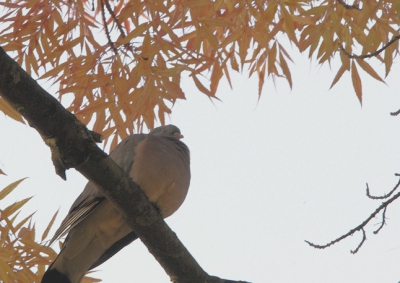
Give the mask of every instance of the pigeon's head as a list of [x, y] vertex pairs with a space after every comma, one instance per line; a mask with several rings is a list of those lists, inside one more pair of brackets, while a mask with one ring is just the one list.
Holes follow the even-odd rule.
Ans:
[[173, 136], [178, 139], [180, 139], [184, 137], [181, 133], [179, 128], [174, 125], [170, 125], [161, 126], [153, 129], [149, 134], [156, 135], [162, 135]]

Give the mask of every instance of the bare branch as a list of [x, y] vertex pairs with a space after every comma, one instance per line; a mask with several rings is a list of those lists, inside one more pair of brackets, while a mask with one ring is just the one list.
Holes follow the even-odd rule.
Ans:
[[115, 54], [116, 55], [118, 55], [118, 53], [114, 43], [111, 39], [110, 32], [108, 28], [107, 22], [105, 14], [104, 2], [106, 2], [106, 5], [109, 4], [107, 0], [101, 0], [101, 10], [102, 14], [103, 24], [107, 38], [108, 41], [111, 47]]
[[379, 232], [383, 227], [386, 223], [386, 211], [387, 207], [385, 207], [382, 214], [382, 221], [379, 227], [377, 227], [379, 228], [372, 233], [377, 234], [379, 233]]
[[[366, 195], [371, 199], [375, 199], [373, 200], [380, 199], [385, 199], [389, 197], [397, 190], [400, 185], [400, 177], [399, 180], [397, 184], [395, 186], [389, 193], [382, 196], [373, 196], [370, 194], [370, 190], [367, 182], [366, 186]], [[396, 173], [395, 176], [400, 176], [400, 174]]]
[[[322, 245], [318, 245], [306, 240], [304, 241], [307, 243], [311, 246], [318, 249], [324, 249], [336, 243], [337, 243], [353, 234], [358, 231], [363, 231], [364, 236], [362, 240], [358, 246], [354, 251], [350, 251], [353, 253], [356, 253], [365, 241], [366, 239], [364, 230], [367, 224], [379, 213], [383, 210], [382, 217], [384, 218], [381, 225], [382, 226], [385, 224], [385, 215], [386, 209], [390, 203], [391, 203], [395, 200], [400, 197], [400, 192], [399, 192], [393, 196], [389, 199], [381, 204], [368, 218], [359, 225], [352, 229], [350, 231], [334, 240], [326, 244]], [[382, 227], [379, 227], [374, 233], [376, 234], [380, 231]]]
[[351, 54], [345, 50], [341, 43], [338, 44], [340, 49], [345, 55], [351, 59], [363, 59], [370, 58], [376, 56], [383, 51], [392, 44], [396, 41], [400, 39], [400, 35], [396, 35], [398, 36], [393, 37], [390, 41], [381, 48], [376, 51], [372, 53], [363, 55], [359, 55]]
[[107, 9], [117, 26], [119, 31], [120, 31], [122, 38], [125, 38], [126, 36], [126, 35], [117, 17], [111, 7], [108, 0], [103, 0]]
[[395, 116], [399, 115], [400, 113], [400, 109], [395, 112], [391, 112], [390, 115]]
[[348, 5], [344, 0], [338, 0], [336, 1], [346, 9], [349, 10], [355, 10], [353, 9], [360, 10], [361, 12], [361, 8], [359, 8], [359, 2], [356, 2], [358, 3], [352, 5]]
[[361, 241], [355, 250], [351, 250], [352, 255], [353, 254], [357, 253], [365, 241], [366, 240], [366, 236], [364, 228], [362, 228], [363, 236], [362, 240]]

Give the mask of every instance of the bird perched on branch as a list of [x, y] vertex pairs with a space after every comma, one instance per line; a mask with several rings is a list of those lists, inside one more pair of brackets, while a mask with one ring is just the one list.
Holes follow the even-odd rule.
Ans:
[[[128, 244], [137, 239], [136, 235], [113, 205], [90, 181], [81, 194], [74, 202], [68, 214], [55, 234], [49, 244], [69, 233], [58, 256], [43, 276], [42, 283], [79, 283], [87, 271], [92, 269], [103, 263]], [[185, 144], [179, 140], [183, 137], [178, 127], [172, 125], [157, 127], [148, 134], [134, 134], [125, 139], [111, 152], [110, 156], [132, 179], [144, 192], [151, 202], [155, 203], [164, 218], [173, 214], [182, 204], [186, 196], [190, 181], [190, 161], [189, 150]]]

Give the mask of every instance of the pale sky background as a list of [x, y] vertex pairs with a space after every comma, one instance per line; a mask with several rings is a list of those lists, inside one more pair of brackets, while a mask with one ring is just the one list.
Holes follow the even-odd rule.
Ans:
[[[291, 92], [285, 80], [278, 80], [276, 88], [268, 79], [260, 101], [257, 96], [258, 80], [239, 75], [233, 76], [234, 91], [224, 82], [217, 93], [221, 101], [212, 102], [195, 88], [189, 78], [182, 83], [188, 101], [179, 101], [173, 109], [170, 122], [179, 126], [191, 151], [192, 180], [188, 196], [182, 208], [166, 221], [206, 272], [224, 278], [254, 282], [361, 283], [396, 283], [400, 281], [400, 201], [393, 203], [387, 211], [387, 224], [378, 235], [371, 234], [382, 218], [375, 218], [367, 227], [367, 240], [356, 256], [349, 252], [359, 244], [362, 237], [361, 232], [325, 250], [317, 250], [304, 243], [306, 239], [322, 245], [345, 233], [365, 220], [382, 201], [368, 199], [365, 195], [365, 183], [369, 182], [372, 194], [379, 195], [390, 191], [398, 179], [393, 175], [400, 171], [400, 117], [392, 117], [388, 113], [400, 109], [399, 83], [400, 67], [395, 63], [386, 85], [363, 75], [364, 104], [360, 106], [347, 74], [332, 90], [328, 89], [339, 65], [333, 64], [331, 71], [327, 66], [322, 68], [308, 61], [306, 54], [301, 55], [293, 51], [295, 65], [291, 65], [294, 87]], [[10, 195], [0, 203], [0, 207], [28, 196], [35, 196], [24, 209], [25, 215], [37, 210], [34, 218], [39, 238], [56, 210], [61, 208], [53, 233], [86, 183], [85, 179], [72, 169], [67, 172], [67, 183], [55, 175], [48, 148], [34, 129], [15, 122], [1, 114], [0, 166], [9, 176], [0, 176], [0, 189], [22, 177], [29, 177]], [[100, 267], [94, 276], [102, 278], [104, 283], [121, 282], [144, 282], [154, 283], [169, 282], [169, 278], [140, 241], [136, 241]]]

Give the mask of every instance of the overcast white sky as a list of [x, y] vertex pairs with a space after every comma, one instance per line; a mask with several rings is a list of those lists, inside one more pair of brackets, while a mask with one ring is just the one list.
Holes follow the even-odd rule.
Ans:
[[[382, 201], [372, 201], [365, 196], [365, 182], [369, 183], [373, 194], [383, 194], [389, 191], [398, 180], [393, 173], [400, 172], [400, 119], [388, 114], [400, 108], [399, 83], [400, 68], [396, 63], [386, 85], [364, 75], [364, 104], [360, 106], [349, 79], [342, 79], [332, 90], [328, 90], [338, 66], [333, 65], [333, 71], [310, 64], [305, 55], [294, 54], [293, 78], [294, 90], [290, 90], [284, 80], [279, 80], [275, 89], [271, 80], [267, 80], [261, 99], [257, 100], [257, 81], [235, 74], [233, 91], [224, 83], [217, 94], [222, 101], [211, 101], [193, 87], [190, 79], [183, 83], [188, 101], [179, 101], [173, 109], [170, 122], [179, 126], [191, 151], [192, 182], [188, 196], [180, 210], [166, 221], [207, 273], [226, 278], [254, 282], [395, 283], [400, 281], [400, 201], [393, 203], [387, 211], [387, 224], [377, 236], [372, 233], [382, 219], [374, 219], [367, 228], [367, 240], [357, 255], [351, 255], [350, 250], [356, 248], [362, 236], [359, 232], [348, 239], [325, 250], [317, 250], [308, 246], [305, 239], [322, 244], [328, 242], [361, 223]], [[62, 208], [52, 233], [85, 185], [85, 179], [73, 170], [67, 172], [67, 183], [56, 176], [51, 163], [49, 150], [35, 130], [0, 115], [1, 138], [0, 143], [0, 166], [9, 176], [0, 176], [0, 188], [22, 177], [30, 177], [0, 205], [35, 195], [25, 209], [26, 214], [37, 211], [34, 217], [39, 237], [56, 210]], [[100, 267], [96, 275], [106, 282], [169, 282], [169, 278], [140, 241], [136, 241]]]

